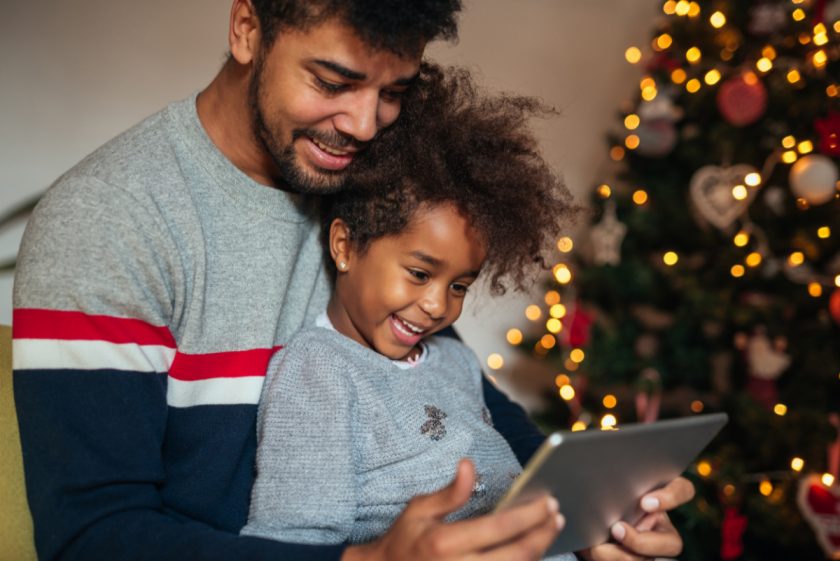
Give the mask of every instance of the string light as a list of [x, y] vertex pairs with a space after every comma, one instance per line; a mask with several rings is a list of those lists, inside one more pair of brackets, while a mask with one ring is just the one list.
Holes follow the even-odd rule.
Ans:
[[504, 364], [504, 359], [499, 353], [493, 353], [488, 356], [487, 361], [487, 366], [493, 370], [497, 370], [501, 368]]
[[705, 460], [701, 460], [703, 461], [698, 462], [696, 469], [698, 474], [703, 477], [709, 477], [712, 472], [712, 467], [710, 463]]
[[786, 150], [782, 155], [782, 161], [787, 164], [792, 164], [799, 158], [796, 152], [792, 150]]
[[566, 307], [559, 303], [551, 306], [549, 310], [549, 315], [553, 318], [562, 318], [566, 316], [567, 311]]
[[781, 403], [777, 403], [774, 407], [774, 413], [779, 416], [784, 416], [787, 412], [787, 406]]
[[791, 461], [790, 465], [792, 470], [799, 472], [804, 468], [805, 463], [803, 459], [799, 457], [794, 457]]
[[759, 492], [764, 496], [769, 497], [772, 493], [774, 488], [772, 483], [766, 479], [761, 481], [759, 485]]
[[610, 186], [606, 184], [601, 184], [597, 189], [597, 193], [601, 198], [606, 199], [611, 196], [611, 190]]
[[642, 99], [646, 101], [651, 101], [655, 99], [658, 94], [658, 91], [656, 87], [649, 86], [644, 88], [641, 93]]
[[702, 53], [698, 47], [695, 46], [688, 49], [685, 55], [687, 61], [692, 64], [699, 62], [702, 57]]
[[788, 258], [788, 262], [790, 266], [795, 267], [802, 265], [804, 262], [804, 255], [801, 251], [797, 251], [790, 254]]
[[748, 266], [754, 268], [760, 265], [762, 261], [762, 257], [760, 253], [756, 252], [753, 252], [746, 256], [745, 262]]
[[794, 69], [792, 70], [791, 70], [787, 73], [786, 77], [789, 83], [794, 84], [800, 81], [801, 77], [801, 76], [798, 70]]
[[837, 97], [840, 92], [840, 90], [836, 84], [830, 84], [830, 85], [826, 87], [826, 95], [829, 97]]
[[556, 344], [556, 338], [551, 334], [546, 334], [540, 339], [540, 343], [545, 349], [549, 349], [553, 348]]
[[701, 413], [704, 409], [704, 405], [702, 401], [698, 400], [695, 400], [691, 402], [690, 407], [693, 413]]
[[609, 430], [615, 428], [617, 424], [617, 418], [612, 414], [605, 414], [602, 418], [600, 423], [602, 430]]
[[800, 154], [804, 155], [809, 153], [813, 151], [813, 143], [809, 140], [805, 140], [798, 144], [797, 148]]
[[811, 37], [808, 33], [803, 33], [799, 35], [798, 40], [801, 45], [808, 45], [811, 41]]
[[835, 286], [840, 287], [840, 274], [839, 274], [835, 276], [834, 281]]
[[538, 321], [542, 315], [542, 312], [539, 306], [535, 305], [529, 305], [525, 311], [526, 318], [532, 321]]
[[735, 486], [733, 484], [729, 483], [723, 487], [723, 494], [728, 497], [730, 497], [734, 495], [736, 490]]
[[523, 338], [522, 332], [519, 329], [513, 328], [507, 331], [506, 338], [508, 342], [512, 345], [518, 345], [522, 342]]
[[670, 76], [672, 81], [676, 84], [680, 84], [684, 83], [687, 78], [687, 73], [681, 68], [677, 68], [672, 71]]
[[546, 330], [553, 334], [559, 333], [563, 329], [562, 323], [559, 319], [555, 318], [550, 318], [546, 323]]
[[716, 11], [710, 16], [709, 20], [711, 24], [714, 28], [719, 29], [726, 24], [726, 18], [724, 14], [720, 11]]
[[565, 236], [560, 238], [557, 242], [557, 246], [558, 250], [564, 253], [570, 253], [574, 247], [573, 241], [569, 236]]
[[759, 186], [762, 180], [760, 173], [755, 172], [751, 172], [746, 175], [744, 180], [746, 185], [753, 187]]
[[760, 71], [765, 73], [772, 69], [773, 65], [772, 61], [769, 58], [763, 57], [756, 62], [756, 68]]
[[817, 236], [822, 239], [826, 239], [830, 237], [831, 235], [831, 230], [829, 226], [823, 226], [817, 229]]
[[741, 265], [737, 264], [732, 266], [730, 270], [731, 275], [735, 278], [739, 278], [744, 276], [745, 272], [745, 268]]
[[667, 0], [663, 6], [663, 12], [667, 15], [674, 15], [675, 13], [677, 3], [676, 0]]
[[762, 50], [762, 56], [770, 60], [775, 60], [777, 53], [772, 45], [766, 45]]
[[734, 236], [733, 241], [734, 245], [738, 247], [745, 247], [748, 243], [750, 238], [748, 233], [744, 231], [740, 231]]
[[663, 33], [656, 38], [653, 45], [655, 49], [660, 50], [665, 50], [671, 46], [673, 41], [672, 37], [668, 33]]
[[676, 5], [675, 10], [676, 15], [681, 16], [687, 16], [691, 8], [690, 2], [687, 0], [679, 0]]
[[629, 134], [625, 139], [625, 145], [628, 149], [633, 150], [637, 148], [640, 144], [640, 140], [639, 136], [634, 134]]
[[578, 432], [586, 430], [587, 426], [583, 421], [577, 421], [572, 425], [571, 430], [573, 432]]
[[732, 196], [737, 200], [745, 200], [748, 196], [748, 192], [745, 186], [740, 184], [732, 187]]
[[716, 69], [712, 69], [707, 72], [704, 77], [705, 83], [710, 86], [718, 83], [721, 78], [721, 73]]
[[794, 136], [790, 135], [788, 135], [782, 139], [782, 146], [787, 149], [789, 149], [793, 148], [796, 144], [796, 140]]
[[700, 5], [696, 2], [692, 1], [689, 6], [688, 17], [696, 17], [700, 14], [701, 10]]
[[667, 251], [663, 256], [663, 262], [668, 266], [674, 266], [678, 262], [679, 258], [678, 254], [673, 251]]
[[643, 190], [639, 189], [634, 192], [632, 196], [633, 202], [638, 205], [644, 205], [648, 200], [648, 194]]
[[564, 374], [560, 373], [562, 374], [558, 374], [555, 378], [555, 383], [557, 386], [559, 388], [565, 385], [567, 385], [571, 383], [571, 381], [568, 375]]
[[560, 293], [554, 290], [549, 290], [545, 295], [544, 300], [547, 306], [552, 306], [558, 304], [561, 300]]
[[575, 363], [582, 363], [585, 357], [585, 354], [583, 350], [578, 348], [575, 348], [570, 351], [569, 359]]
[[625, 152], [624, 148], [620, 146], [613, 146], [610, 150], [609, 154], [611, 159], [614, 161], [620, 161], [624, 158]]
[[801, 21], [806, 18], [805, 11], [800, 8], [798, 8], [792, 12], [792, 18], [796, 21]]
[[563, 386], [559, 389], [559, 393], [560, 397], [566, 401], [569, 401], [575, 398], [575, 391], [572, 386], [567, 384]]
[[809, 295], [815, 298], [822, 296], [823, 290], [821, 285], [817, 282], [812, 282], [808, 284], [808, 291]]
[[625, 117], [624, 122], [625, 127], [629, 130], [634, 130], [638, 127], [640, 123], [640, 119], [638, 115], [634, 114], [630, 114]]
[[555, 278], [558, 283], [564, 285], [569, 283], [572, 279], [572, 274], [570, 268], [565, 264], [561, 263], [556, 265], [555, 266], [553, 272]]
[[827, 487], [831, 487], [834, 484], [835, 478], [832, 474], [828, 473], [824, 473], [821, 478], [821, 482]]
[[824, 66], [827, 62], [827, 55], [824, 49], [820, 49], [815, 52], [812, 59], [813, 63], [815, 67], [820, 68]]
[[617, 404], [617, 400], [615, 396], [610, 394], [603, 396], [602, 403], [606, 409], [613, 409]]
[[694, 77], [686, 83], [686, 90], [690, 93], [695, 93], [700, 90], [701, 85], [700, 81]]
[[638, 63], [642, 59], [642, 54], [640, 49], [634, 46], [630, 46], [625, 52], [625, 58], [629, 63], [634, 64]]

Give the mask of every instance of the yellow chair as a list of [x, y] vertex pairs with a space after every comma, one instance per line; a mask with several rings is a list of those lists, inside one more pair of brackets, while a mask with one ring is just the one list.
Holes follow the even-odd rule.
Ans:
[[25, 491], [20, 440], [12, 389], [11, 328], [7, 326], [0, 326], [0, 475], [0, 542], [0, 561], [35, 561], [37, 558], [34, 546], [32, 522]]

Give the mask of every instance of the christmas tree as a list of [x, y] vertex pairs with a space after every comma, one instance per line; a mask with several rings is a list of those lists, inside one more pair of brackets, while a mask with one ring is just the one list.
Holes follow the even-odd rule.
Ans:
[[553, 365], [556, 373], [555, 405], [545, 421], [551, 425], [579, 430], [719, 411], [728, 412], [731, 421], [687, 472], [697, 488], [697, 499], [674, 514], [685, 541], [684, 560], [777, 560], [840, 558], [840, 198], [838, 176], [840, 144], [840, 1], [796, 0], [666, 1], [648, 46], [628, 48], [624, 56], [643, 73], [634, 99], [622, 108], [609, 144], [610, 172], [592, 188], [590, 226], [579, 239], [559, 239], [559, 259], [544, 301], [529, 307], [525, 314], [542, 328], [533, 340], [512, 328], [507, 339]]

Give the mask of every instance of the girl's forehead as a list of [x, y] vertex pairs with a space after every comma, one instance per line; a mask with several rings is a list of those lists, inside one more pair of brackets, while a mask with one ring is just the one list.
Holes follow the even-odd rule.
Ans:
[[395, 238], [400, 247], [400, 251], [411, 253], [419, 251], [437, 260], [466, 266], [478, 271], [486, 256], [486, 249], [478, 233], [467, 218], [453, 204], [440, 204], [438, 205], [421, 205], [413, 214], [406, 227]]

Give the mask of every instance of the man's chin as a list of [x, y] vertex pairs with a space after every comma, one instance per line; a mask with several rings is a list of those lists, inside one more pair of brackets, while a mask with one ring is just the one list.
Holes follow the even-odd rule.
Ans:
[[325, 195], [335, 193], [344, 189], [347, 177], [347, 172], [335, 172], [327, 170], [303, 170], [296, 165], [279, 166], [284, 190], [306, 195]]

